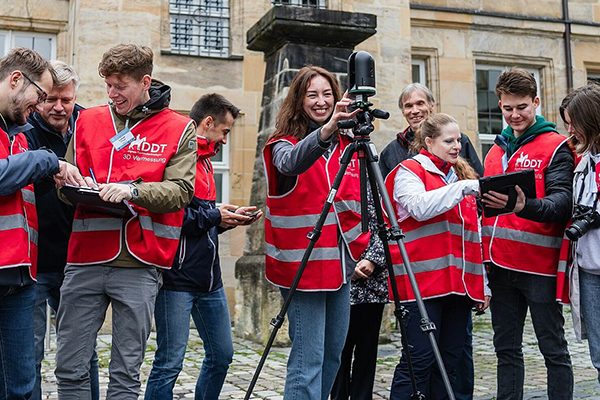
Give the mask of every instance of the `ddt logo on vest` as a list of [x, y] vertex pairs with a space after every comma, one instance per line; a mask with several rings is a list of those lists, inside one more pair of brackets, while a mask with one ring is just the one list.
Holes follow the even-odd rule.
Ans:
[[149, 142], [145, 136], [143, 139], [139, 133], [135, 140], [130, 143], [127, 149], [127, 153], [123, 154], [123, 159], [128, 160], [148, 162], [158, 162], [165, 163], [166, 159], [164, 155], [167, 145], [168, 144], [154, 143]]
[[520, 155], [520, 156], [516, 161], [515, 165], [515, 169], [538, 169], [540, 168], [542, 164], [542, 160], [531, 159], [530, 161], [529, 156], [530, 155], [524, 155], [522, 151]]

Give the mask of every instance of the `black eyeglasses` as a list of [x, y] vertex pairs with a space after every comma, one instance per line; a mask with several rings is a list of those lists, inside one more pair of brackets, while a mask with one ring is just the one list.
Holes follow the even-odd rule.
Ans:
[[24, 73], [22, 71], [21, 73], [23, 76], [25, 78], [32, 84], [41, 92], [38, 96], [38, 103], [40, 103], [45, 102], [48, 96], [46, 92], [37, 84]]

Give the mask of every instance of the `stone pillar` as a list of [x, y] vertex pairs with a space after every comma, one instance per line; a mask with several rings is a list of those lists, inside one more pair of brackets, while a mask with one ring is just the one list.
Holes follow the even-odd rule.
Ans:
[[[287, 6], [274, 6], [247, 33], [248, 49], [265, 52], [266, 66], [262, 101], [250, 204], [265, 210], [266, 200], [266, 185], [262, 160], [262, 150], [268, 138], [274, 130], [277, 112], [297, 71], [305, 65], [310, 64], [323, 67], [336, 75], [345, 86], [346, 61], [356, 45], [376, 33], [376, 15]], [[236, 292], [235, 335], [265, 344], [271, 332], [270, 321], [280, 310], [282, 302], [279, 290], [266, 281], [264, 273], [265, 262], [264, 219], [250, 226], [247, 232], [244, 255], [236, 262], [235, 273], [239, 283]], [[286, 323], [277, 336], [276, 344], [282, 345], [289, 342]]]

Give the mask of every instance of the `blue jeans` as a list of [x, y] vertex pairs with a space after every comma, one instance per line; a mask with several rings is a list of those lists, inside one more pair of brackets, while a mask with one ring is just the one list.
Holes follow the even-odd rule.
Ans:
[[12, 286], [0, 286], [0, 400], [29, 399], [34, 387], [35, 381], [34, 332], [33, 325], [33, 310], [35, 299], [35, 290], [32, 284], [24, 287]]
[[[42, 396], [41, 379], [41, 364], [44, 358], [44, 345], [46, 330], [46, 301], [54, 311], [58, 310], [60, 298], [60, 287], [62, 283], [62, 273], [37, 273], [37, 282], [35, 285], [36, 298], [34, 310], [35, 359], [36, 365], [36, 380], [31, 400], [41, 400]], [[92, 400], [99, 400], [99, 392], [98, 358], [95, 350], [90, 365], [90, 382], [92, 394]]]
[[530, 312], [540, 351], [544, 357], [547, 373], [547, 392], [549, 400], [572, 399], [573, 393], [573, 375], [570, 358], [564, 333], [564, 319], [562, 313], [562, 307], [556, 300], [556, 278], [523, 273], [493, 266], [488, 277], [493, 295], [490, 303], [493, 329], [494, 329], [494, 345], [498, 360], [497, 373], [498, 400], [519, 400], [523, 398], [524, 364], [522, 349], [523, 328], [528, 308]]
[[[344, 284], [339, 290], [333, 291], [307, 292], [295, 291], [287, 313], [289, 320], [289, 334], [292, 344], [287, 366], [287, 372], [285, 385], [284, 400], [326, 400], [330, 393], [341, 362], [341, 355], [345, 342], [349, 324], [350, 314], [349, 284]], [[289, 292], [288, 288], [280, 290], [285, 299]]]
[[592, 363], [597, 370], [600, 371], [600, 275], [589, 274], [581, 269], [579, 269], [580, 298], [582, 315], [583, 317], [588, 338], [588, 344], [590, 351], [590, 355]]
[[[425, 306], [430, 319], [437, 326], [434, 334], [443, 362], [451, 384], [454, 388], [458, 361], [464, 350], [468, 322], [471, 311], [472, 300], [466, 296], [450, 295], [442, 297], [424, 300]], [[421, 316], [415, 301], [404, 304], [410, 315], [403, 320], [410, 349], [410, 354], [418, 390], [428, 399], [442, 400], [448, 398], [430, 341], [429, 335], [422, 332], [420, 325]], [[403, 349], [402, 357], [394, 372], [390, 400], [411, 400], [412, 390], [406, 357]]]
[[196, 384], [195, 399], [200, 400], [218, 399], [233, 356], [233, 347], [230, 318], [225, 291], [223, 287], [210, 293], [192, 292], [181, 292], [161, 289], [156, 300], [155, 316], [157, 339], [157, 348], [153, 365], [147, 384], [145, 395], [145, 400], [159, 400], [172, 399], [174, 385], [182, 368], [188, 340], [191, 314], [199, 334], [203, 341], [205, 354], [199, 377]]

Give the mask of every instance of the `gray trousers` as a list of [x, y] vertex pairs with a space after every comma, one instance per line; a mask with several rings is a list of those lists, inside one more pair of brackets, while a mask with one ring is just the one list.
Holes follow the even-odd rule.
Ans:
[[150, 332], [156, 297], [162, 283], [162, 275], [156, 268], [122, 268], [101, 266], [76, 266], [68, 265], [65, 270], [64, 280], [61, 289], [61, 299], [57, 315], [57, 347], [55, 375], [57, 379], [59, 399], [83, 399], [87, 400], [91, 399], [89, 368], [97, 333], [103, 324], [108, 305], [112, 303], [112, 343], [109, 370], [110, 377], [107, 395], [108, 400], [137, 399], [141, 387], [140, 370], [148, 337]]

